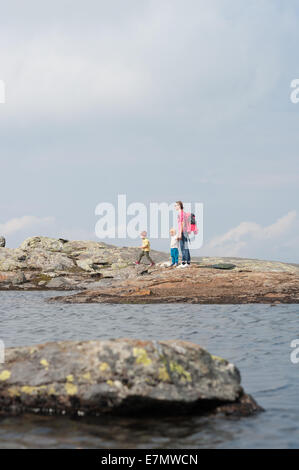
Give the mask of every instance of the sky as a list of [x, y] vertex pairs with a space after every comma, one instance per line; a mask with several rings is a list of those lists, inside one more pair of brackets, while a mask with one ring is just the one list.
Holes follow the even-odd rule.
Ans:
[[[233, 0], [146, 0], [34, 1], [21, 2], [12, 0], [1, 4], [0, 31], [0, 79], [6, 83], [6, 103], [0, 105], [0, 234], [5, 235], [8, 247], [16, 247], [28, 236], [42, 235], [72, 239], [100, 240], [95, 236], [95, 226], [99, 218], [94, 212], [100, 202], [117, 203], [117, 194], [125, 194], [129, 203], [173, 202], [178, 200], [204, 203], [204, 218], [199, 227], [203, 234], [204, 245], [193, 253], [197, 255], [250, 257], [299, 263], [299, 144], [299, 104], [291, 101], [291, 82], [299, 77], [298, 45], [299, 41], [299, 4], [294, 0], [252, 0], [248, 2]], [[169, 239], [153, 239], [151, 248], [168, 250]], [[107, 243], [139, 245], [139, 240], [105, 239]]]

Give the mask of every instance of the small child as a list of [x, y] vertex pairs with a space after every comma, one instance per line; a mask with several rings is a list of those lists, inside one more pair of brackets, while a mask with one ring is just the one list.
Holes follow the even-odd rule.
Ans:
[[176, 231], [173, 227], [170, 231], [170, 237], [171, 235], [170, 244], [170, 250], [172, 261], [171, 267], [172, 266], [176, 266], [177, 268], [178, 264], [179, 250], [178, 251], [179, 245], [179, 241], [176, 234]]
[[147, 233], [148, 232], [144, 231], [142, 232], [141, 232], [140, 236], [142, 240], [142, 246], [140, 247], [142, 251], [141, 252], [139, 256], [138, 261], [135, 262], [135, 264], [139, 265], [142, 258], [144, 256], [151, 262], [150, 266], [154, 266], [155, 263], [154, 263], [149, 254], [150, 250], [150, 243], [148, 239], [147, 238]]

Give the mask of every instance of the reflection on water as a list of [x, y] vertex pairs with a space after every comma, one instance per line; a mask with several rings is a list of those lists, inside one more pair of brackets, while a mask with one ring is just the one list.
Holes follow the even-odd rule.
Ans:
[[94, 419], [72, 419], [59, 417], [27, 416], [11, 418], [1, 418], [0, 423], [0, 447], [17, 447], [136, 448], [227, 448], [262, 447], [299, 448], [299, 412], [297, 402], [299, 379], [299, 364], [295, 365], [290, 362], [290, 342], [298, 336], [298, 321], [299, 305], [280, 305], [273, 307], [269, 305], [212, 306], [204, 305], [63, 305], [46, 303], [44, 299], [52, 294], [36, 292], [0, 292], [0, 337], [8, 347], [60, 340], [106, 339], [116, 337], [125, 337], [149, 339], [164, 339], [179, 338], [200, 344], [214, 354], [223, 356], [235, 363], [241, 371], [243, 386], [267, 411], [254, 417], [239, 419], [196, 417], [146, 419], [106, 417]]
[[[215, 418], [179, 418], [149, 419], [143, 420], [112, 417], [103, 419], [98, 418], [81, 420], [26, 415], [18, 418], [6, 418], [0, 421], [0, 431], [1, 447], [9, 447], [13, 441], [16, 447], [45, 447], [110, 448], [178, 448], [187, 447], [192, 448], [217, 446], [231, 441], [233, 434], [230, 430], [228, 420]], [[238, 426], [236, 420], [233, 424]]]

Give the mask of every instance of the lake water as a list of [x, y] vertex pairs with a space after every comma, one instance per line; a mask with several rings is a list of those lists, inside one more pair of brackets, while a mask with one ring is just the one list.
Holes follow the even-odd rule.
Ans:
[[241, 372], [243, 386], [266, 411], [255, 416], [241, 419], [192, 417], [182, 418], [137, 419], [123, 418], [72, 419], [59, 417], [27, 416], [0, 419], [0, 447], [95, 448], [299, 448], [299, 409], [298, 402], [299, 380], [299, 364], [293, 364], [290, 359], [291, 341], [299, 337], [299, 305], [121, 305], [87, 304], [83, 305], [46, 303], [45, 299], [58, 293], [24, 292], [0, 292], [0, 337], [7, 347], [42, 343], [47, 341], [101, 339], [124, 337], [144, 339], [181, 339], [200, 344], [213, 354], [224, 357], [237, 365]]

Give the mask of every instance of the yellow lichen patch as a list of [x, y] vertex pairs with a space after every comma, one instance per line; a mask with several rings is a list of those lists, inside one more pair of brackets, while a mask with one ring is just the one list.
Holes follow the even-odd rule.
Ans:
[[56, 391], [53, 385], [49, 387], [48, 390], [49, 395], [56, 395]]
[[179, 364], [174, 361], [170, 361], [169, 364], [170, 369], [172, 372], [176, 372], [178, 374], [182, 377], [184, 381], [191, 382], [191, 374], [187, 371]]
[[166, 381], [170, 380], [170, 378], [166, 368], [165, 365], [164, 366], [159, 368], [159, 372], [158, 376], [160, 380], [165, 381]]
[[7, 370], [5, 370], [1, 372], [0, 375], [0, 381], [4, 381], [9, 379], [11, 375], [11, 372]]
[[99, 366], [99, 370], [102, 372], [106, 371], [106, 370], [110, 369], [110, 367], [108, 363], [106, 362], [101, 362]]
[[107, 380], [106, 383], [111, 386], [114, 386], [114, 382], [111, 380]]
[[88, 372], [84, 374], [80, 377], [83, 379], [83, 380], [91, 382], [92, 380], [90, 372]]
[[227, 360], [226, 360], [219, 356], [211, 355], [211, 358], [214, 360], [221, 361], [219, 362], [227, 363]]
[[29, 386], [22, 386], [21, 389], [22, 392], [27, 394], [32, 395], [35, 391], [35, 387]]
[[136, 356], [136, 363], [138, 364], [142, 364], [146, 366], [150, 365], [152, 362], [152, 361], [148, 356], [146, 350], [143, 348], [138, 348], [134, 347], [133, 350], [133, 354], [135, 358]]
[[49, 367], [49, 364], [47, 360], [43, 358], [43, 359], [40, 360], [40, 364], [44, 366], [47, 371]]
[[8, 393], [10, 396], [11, 397], [21, 396], [20, 395], [20, 391], [18, 387], [12, 387], [8, 389]]
[[67, 394], [73, 396], [71, 395], [75, 395], [78, 391], [78, 387], [75, 385], [69, 382], [68, 381], [65, 385], [65, 389]]
[[31, 395], [37, 393], [39, 393], [47, 388], [46, 386], [22, 386], [20, 391], [26, 394]]
[[66, 377], [67, 382], [73, 382], [74, 380], [74, 378], [72, 374], [71, 374], [67, 376]]

